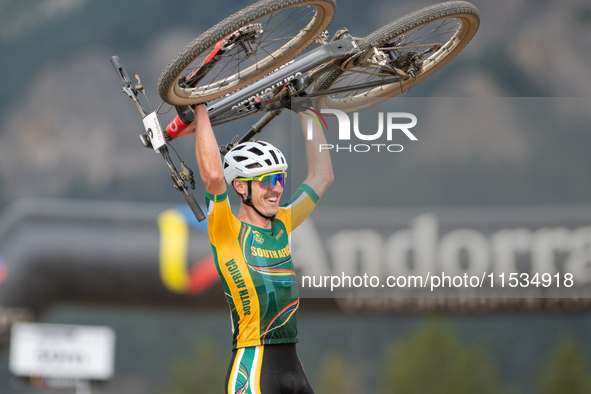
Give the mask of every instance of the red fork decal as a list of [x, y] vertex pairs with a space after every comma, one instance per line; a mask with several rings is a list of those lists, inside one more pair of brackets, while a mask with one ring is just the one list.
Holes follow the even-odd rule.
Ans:
[[204, 63], [207, 63], [212, 60], [214, 56], [218, 53], [221, 48], [222, 45], [225, 40], [225, 39], [221, 40], [215, 45], [215, 46], [211, 54], [205, 59]]
[[186, 124], [182, 122], [179, 116], [178, 116], [167, 126], [166, 130], [167, 134], [173, 139], [175, 139], [187, 135], [191, 134], [195, 132], [195, 126], [194, 122], [190, 123], [191, 124]]

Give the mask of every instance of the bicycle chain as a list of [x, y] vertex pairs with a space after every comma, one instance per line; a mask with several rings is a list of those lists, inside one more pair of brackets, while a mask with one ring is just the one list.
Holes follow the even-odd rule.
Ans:
[[380, 50], [393, 50], [402, 49], [415, 48], [428, 47], [441, 46], [441, 44], [422, 44], [418, 45], [414, 45], [401, 47], [389, 47], [377, 48]]

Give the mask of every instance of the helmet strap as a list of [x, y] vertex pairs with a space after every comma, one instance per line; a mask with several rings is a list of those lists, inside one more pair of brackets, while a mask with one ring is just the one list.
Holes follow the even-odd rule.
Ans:
[[247, 197], [242, 200], [245, 204], [251, 207], [258, 215], [267, 220], [271, 221], [275, 220], [276, 215], [268, 216], [265, 215], [260, 212], [254, 205], [252, 201], [252, 181], [247, 181], [248, 185], [248, 190]]

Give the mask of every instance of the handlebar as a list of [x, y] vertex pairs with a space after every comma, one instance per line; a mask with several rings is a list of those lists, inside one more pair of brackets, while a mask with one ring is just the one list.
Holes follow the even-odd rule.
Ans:
[[[151, 147], [157, 152], [161, 153], [171, 173], [175, 188], [181, 192], [199, 222], [204, 221], [206, 218], [194, 197], [184, 181], [189, 181], [193, 189], [194, 183], [192, 172], [186, 167], [187, 173], [185, 173], [185, 167], [181, 160], [183, 167], [183, 172], [179, 173], [174, 164], [169, 154], [168, 147], [156, 111], [148, 113], [143, 109], [137, 97], [139, 91], [145, 94], [145, 90], [142, 85], [137, 74], [138, 84], [134, 86], [128, 76], [118, 56], [112, 56], [110, 60], [117, 73], [122, 85], [122, 90], [132, 99], [142, 118], [147, 135], [141, 135], [142, 142], [144, 146]], [[151, 142], [148, 145], [147, 141]]]
[[124, 86], [125, 87], [131, 87], [131, 82], [125, 70], [122, 65], [120, 60], [118, 56], [112, 56], [110, 60], [112, 64], [117, 71], [120, 80]]
[[196, 200], [192, 194], [193, 193], [187, 193], [183, 192], [183, 195], [185, 199], [198, 221], [201, 222], [205, 220], [206, 218], [204, 214]]
[[116, 71], [123, 86], [122, 89], [133, 101], [143, 119], [147, 114], [142, 107], [137, 98], [138, 94], [137, 90], [133, 87], [132, 83], [127, 74], [118, 56], [111, 56], [111, 62]]

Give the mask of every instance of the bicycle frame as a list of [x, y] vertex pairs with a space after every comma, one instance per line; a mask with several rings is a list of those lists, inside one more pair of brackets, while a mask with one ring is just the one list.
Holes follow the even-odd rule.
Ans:
[[[313, 50], [277, 69], [261, 79], [244, 88], [206, 103], [207, 109], [212, 125], [215, 126], [258, 113], [278, 110], [283, 107], [279, 104], [272, 105], [277, 102], [277, 96], [272, 94], [274, 88], [279, 87], [293, 81], [299, 81], [300, 88], [291, 92], [289, 96], [295, 96], [303, 98], [310, 98], [351, 91], [394, 83], [399, 81], [398, 77], [385, 78], [379, 81], [323, 91], [312, 94], [303, 93], [314, 81], [316, 76], [332, 70], [340, 66], [338, 61], [360, 53], [358, 46], [353, 37], [347, 34], [339, 40], [325, 44]], [[247, 104], [254, 108], [248, 111], [244, 111]], [[260, 103], [254, 103], [258, 97]], [[269, 100], [265, 101], [265, 94]]]

